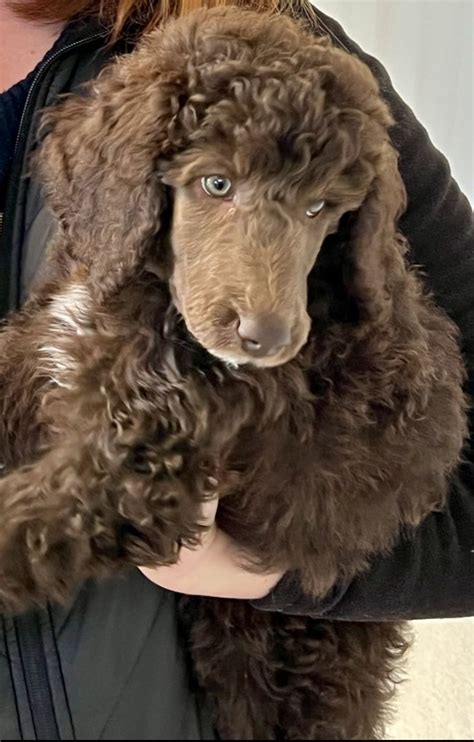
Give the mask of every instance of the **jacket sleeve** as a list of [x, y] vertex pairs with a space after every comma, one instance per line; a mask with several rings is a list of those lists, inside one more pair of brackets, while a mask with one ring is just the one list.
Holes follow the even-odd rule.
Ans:
[[[323, 600], [314, 600], [303, 593], [294, 574], [287, 574], [266, 598], [252, 603], [256, 608], [326, 618], [352, 620], [389, 620], [462, 616], [474, 614], [474, 478], [473, 415], [471, 421], [471, 438], [465, 453], [465, 461], [453, 478], [448, 502], [443, 512], [431, 513], [417, 530], [404, 533], [391, 554], [373, 560], [370, 570], [348, 584], [337, 585]], [[444, 308], [459, 327], [468, 371], [467, 393], [474, 394], [474, 224], [472, 208], [452, 177], [447, 160], [433, 145], [426, 131], [393, 88], [388, 73], [378, 61], [364, 53], [344, 32], [340, 25], [318, 11], [319, 25], [336, 43], [368, 64], [378, 80], [381, 92], [391, 109], [396, 122], [392, 132], [392, 142], [400, 154], [399, 166], [408, 193], [408, 208], [399, 225], [411, 245], [411, 260], [422, 267], [426, 281], [440, 306]]]

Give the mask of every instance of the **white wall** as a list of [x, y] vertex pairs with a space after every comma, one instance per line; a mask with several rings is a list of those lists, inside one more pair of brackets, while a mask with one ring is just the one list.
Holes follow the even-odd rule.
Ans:
[[408, 657], [405, 681], [399, 688], [393, 723], [388, 727], [386, 739], [393, 740], [468, 740], [474, 738], [474, 623], [472, 618], [444, 621], [420, 621], [412, 623], [415, 638], [413, 648]]
[[455, 177], [462, 189], [474, 205], [474, 114], [474, 72], [473, 57], [474, 35], [474, 0], [313, 0], [315, 6], [339, 21], [349, 35], [367, 52], [377, 57], [388, 70], [394, 86], [428, 130], [433, 141], [449, 160]]
[[[455, 177], [466, 194], [474, 204], [473, 119], [473, 92], [474, 1], [466, 0], [313, 0], [316, 7], [339, 21], [346, 31], [364, 50], [378, 58], [388, 70], [394, 86], [428, 130], [433, 141], [449, 160]], [[474, 738], [474, 619], [413, 622], [415, 641], [406, 666], [406, 681], [400, 685], [393, 723], [387, 731], [387, 739], [467, 740]]]

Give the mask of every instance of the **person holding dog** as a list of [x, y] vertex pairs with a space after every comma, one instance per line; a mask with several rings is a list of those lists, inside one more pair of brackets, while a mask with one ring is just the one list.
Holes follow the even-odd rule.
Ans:
[[[84, 585], [72, 606], [3, 618], [0, 639], [0, 738], [5, 739], [143, 738], [206, 739], [214, 737], [208, 709], [193, 690], [176, 611], [175, 592], [250, 600], [256, 608], [344, 620], [390, 620], [471, 615], [474, 605], [472, 573], [472, 536], [474, 524], [473, 459], [470, 448], [452, 483], [452, 494], [445, 510], [431, 514], [415, 532], [403, 536], [391, 554], [375, 559], [368, 572], [347, 584], [340, 584], [319, 603], [305, 595], [294, 574], [256, 575], [241, 569], [238, 547], [215, 524], [217, 501], [211, 502], [202, 518], [210, 526], [197, 549], [184, 549], [176, 566], [130, 572], [125, 578]], [[142, 34], [172, 14], [185, 13], [201, 4], [199, 0], [148, 2], [128, 0], [62, 2], [43, 0], [10, 3], [0, 0], [0, 24], [3, 40], [0, 63], [0, 313], [4, 316], [22, 303], [40, 266], [52, 229], [40, 195], [27, 177], [28, 159], [35, 146], [39, 112], [62, 94], [76, 90], [81, 83], [94, 77], [115, 54], [129, 52]], [[472, 210], [452, 178], [446, 160], [432, 145], [426, 132], [393, 89], [385, 69], [350, 40], [338, 24], [302, 0], [291, 3], [294, 14], [313, 18], [315, 33], [328, 34], [334, 42], [364, 60], [378, 78], [396, 121], [393, 138], [401, 157], [400, 165], [408, 195], [408, 206], [400, 226], [410, 242], [414, 261], [424, 267], [431, 290], [460, 327], [469, 373], [467, 392], [473, 391], [472, 358], [474, 351], [474, 271], [470, 254], [474, 237]], [[251, 5], [265, 10], [272, 6], [265, 0], [255, 0]]]

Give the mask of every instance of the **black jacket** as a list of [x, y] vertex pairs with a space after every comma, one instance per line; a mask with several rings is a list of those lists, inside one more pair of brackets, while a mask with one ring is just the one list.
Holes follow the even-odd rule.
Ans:
[[[18, 618], [4, 618], [0, 624], [0, 739], [210, 739], [213, 735], [207, 712], [194, 697], [176, 617], [175, 596], [148, 583], [136, 570], [123, 578], [84, 585], [69, 609], [55, 607]], [[260, 609], [310, 614], [328, 618], [366, 620], [469, 615], [474, 609], [473, 551], [474, 531], [474, 453], [468, 449], [465, 463], [454, 476], [449, 504], [443, 512], [432, 514], [416, 532], [405, 535], [391, 556], [375, 559], [370, 572], [347, 585], [339, 585], [322, 603], [306, 598], [293, 575], [287, 575], [268, 597], [253, 604]], [[438, 301], [460, 326], [469, 373], [469, 390], [474, 391], [474, 229], [472, 209], [451, 177], [447, 160], [433, 147], [424, 129], [393, 89], [385, 69], [347, 37], [339, 25], [319, 12], [319, 32], [329, 33], [338, 44], [365, 61], [373, 69], [396, 120], [392, 138], [401, 155], [400, 166], [408, 194], [408, 208], [400, 226], [411, 243], [413, 260], [424, 267], [428, 282]], [[37, 73], [26, 105], [10, 179], [0, 251], [0, 314], [19, 306], [43, 258], [45, 248], [54, 227], [43, 204], [39, 184], [25, 176], [28, 157], [34, 147], [38, 112], [63, 94], [96, 75], [113, 54], [128, 51], [124, 41], [112, 49], [105, 47], [104, 33], [93, 21], [71, 25], [61, 45]]]

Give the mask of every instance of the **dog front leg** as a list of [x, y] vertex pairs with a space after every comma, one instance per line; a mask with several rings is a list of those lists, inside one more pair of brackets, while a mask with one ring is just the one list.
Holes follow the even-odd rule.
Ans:
[[161, 467], [156, 464], [145, 471], [136, 471], [130, 464], [129, 451], [113, 448], [100, 436], [89, 446], [73, 439], [51, 450], [35, 463], [12, 472], [0, 479], [0, 610], [20, 611], [47, 601], [65, 601], [84, 579], [111, 573], [131, 563], [137, 565], [170, 564], [177, 560], [180, 543], [196, 543], [199, 536], [200, 507], [209, 493], [207, 487], [208, 478], [204, 470], [199, 475], [199, 463], [193, 453], [179, 457], [171, 453], [162, 456]]

